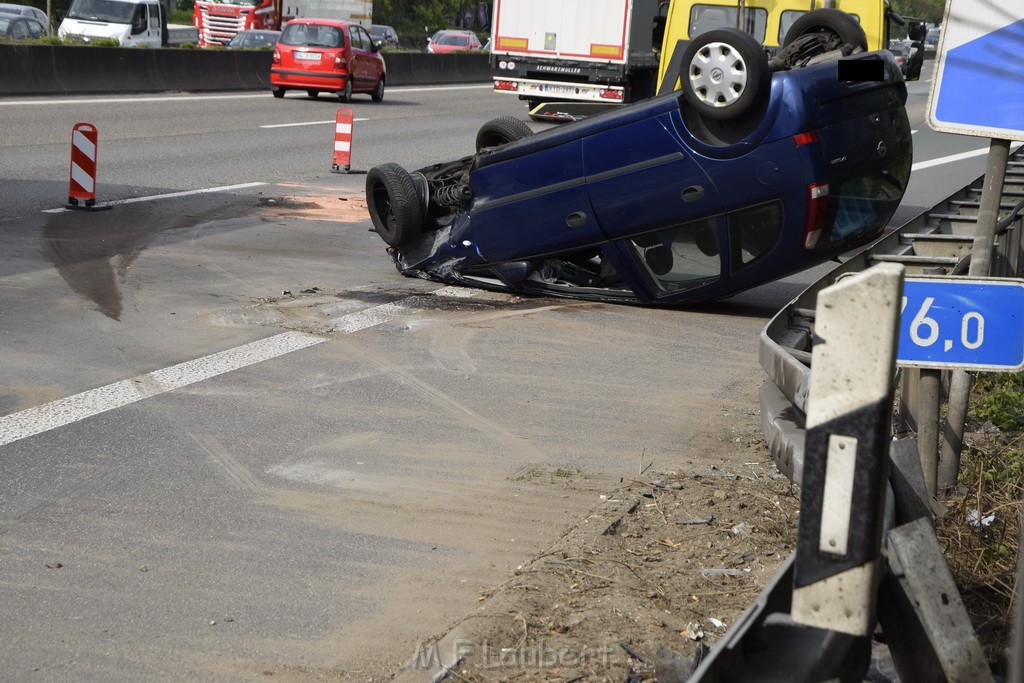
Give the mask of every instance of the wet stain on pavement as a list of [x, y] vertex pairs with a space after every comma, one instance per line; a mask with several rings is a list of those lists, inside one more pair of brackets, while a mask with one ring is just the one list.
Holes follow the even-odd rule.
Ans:
[[[187, 211], [182, 211], [180, 202], [122, 204], [105, 211], [67, 211], [50, 215], [42, 231], [42, 252], [72, 289], [95, 305], [97, 310], [109, 318], [120, 322], [124, 304], [122, 291], [134, 262], [160, 233], [202, 225], [216, 220], [263, 214], [266, 219], [285, 215], [321, 219], [326, 217], [345, 222], [359, 220], [366, 216], [365, 203], [360, 197], [305, 197], [267, 196], [258, 198], [233, 196], [226, 202], [212, 195], [194, 201]], [[206, 204], [201, 208], [194, 205], [199, 200]]]
[[43, 229], [42, 243], [43, 253], [73, 290], [94, 303], [105, 316], [119, 321], [122, 313], [122, 298], [120, 286], [124, 281], [129, 267], [151, 240], [158, 228], [146, 227], [144, 222], [137, 223], [125, 221], [123, 216], [115, 216], [112, 211], [94, 212], [71, 211], [52, 215]]

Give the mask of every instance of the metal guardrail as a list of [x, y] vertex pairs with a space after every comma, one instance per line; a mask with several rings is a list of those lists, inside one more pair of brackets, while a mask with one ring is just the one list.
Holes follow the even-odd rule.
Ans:
[[[1009, 142], [993, 142], [986, 176], [864, 249], [851, 255], [777, 314], [760, 335], [760, 361], [769, 378], [761, 390], [762, 423], [768, 447], [780, 471], [802, 487], [797, 548], [769, 586], [693, 671], [688, 682], [867, 680], [876, 652], [903, 680], [990, 681], [994, 679], [933, 529], [937, 509], [935, 463], [925, 457], [937, 445], [924, 434], [929, 424], [934, 438], [938, 419], [938, 370], [897, 370], [896, 359], [905, 276], [965, 273], [973, 251], [976, 255], [973, 273], [983, 270], [996, 277], [1016, 276], [1022, 259], [1020, 238], [1024, 200], [1024, 165], [1020, 151], [1010, 158], [998, 202], [994, 202]], [[916, 437], [891, 439], [915, 419], [914, 404], [920, 405]], [[889, 422], [899, 385], [903, 385], [898, 426]], [[1018, 597], [1017, 639], [1024, 626]], [[994, 258], [988, 258], [994, 223], [996, 236]], [[1012, 217], [999, 222], [989, 219], [1004, 211]], [[1024, 667], [1019, 650], [1010, 668]], [[1024, 671], [1010, 679], [1024, 683]]]
[[[884, 261], [903, 264], [908, 275], [931, 274], [966, 274], [978, 216], [983, 178], [979, 179], [864, 249], [845, 256], [846, 260], [808, 288], [776, 315], [761, 332], [759, 350], [760, 363], [768, 378], [760, 390], [762, 429], [769, 450], [780, 472], [796, 483], [801, 483], [804, 454], [805, 425], [811, 366], [811, 347], [818, 293], [847, 274], [859, 272]], [[1024, 260], [1021, 240], [1022, 218], [1019, 212], [1011, 221], [1004, 220], [1000, 226], [992, 272], [993, 277], [1015, 276]], [[1010, 155], [1000, 204], [1001, 212], [1019, 211], [1024, 197], [1024, 148]], [[916, 389], [908, 378], [911, 372], [903, 372], [900, 421], [912, 429], [917, 428], [912, 401], [907, 399]]]

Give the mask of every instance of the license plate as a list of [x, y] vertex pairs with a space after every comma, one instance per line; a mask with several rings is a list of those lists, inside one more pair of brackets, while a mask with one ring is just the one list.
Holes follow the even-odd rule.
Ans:
[[295, 53], [295, 59], [305, 61], [315, 61], [319, 62], [321, 59], [321, 54], [319, 53], [297, 52], [299, 53]]
[[544, 91], [559, 94], [571, 94], [574, 92], [574, 88], [566, 86], [552, 85], [545, 84], [543, 87]]

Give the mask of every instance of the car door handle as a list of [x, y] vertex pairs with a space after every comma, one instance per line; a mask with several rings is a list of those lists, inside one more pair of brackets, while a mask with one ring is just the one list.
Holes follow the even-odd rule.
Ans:
[[588, 217], [586, 213], [581, 211], [576, 211], [567, 215], [565, 221], [568, 227], [575, 228], [581, 227], [587, 223]]
[[703, 187], [698, 185], [691, 185], [684, 189], [681, 194], [682, 199], [686, 202], [692, 202], [700, 200], [705, 196], [705, 191]]

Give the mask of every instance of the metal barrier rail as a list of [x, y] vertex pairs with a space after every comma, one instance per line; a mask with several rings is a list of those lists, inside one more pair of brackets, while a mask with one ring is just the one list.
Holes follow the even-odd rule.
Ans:
[[[759, 350], [760, 363], [768, 378], [760, 390], [762, 429], [769, 450], [780, 472], [796, 483], [800, 483], [804, 459], [805, 424], [810, 377], [811, 347], [818, 293], [845, 275], [862, 271], [878, 263], [895, 262], [904, 265], [907, 275], [930, 274], [966, 274], [977, 221], [983, 177], [974, 182], [866, 248], [848, 255], [848, 259], [802, 293], [775, 316], [761, 332]], [[1023, 262], [1021, 238], [1024, 202], [1024, 149], [1019, 149], [1010, 156], [999, 210], [1012, 213], [998, 226], [999, 233], [992, 271], [994, 277], [1015, 276]], [[917, 427], [911, 398], [916, 390], [912, 372], [902, 372], [900, 421], [911, 429]]]

